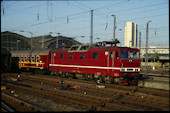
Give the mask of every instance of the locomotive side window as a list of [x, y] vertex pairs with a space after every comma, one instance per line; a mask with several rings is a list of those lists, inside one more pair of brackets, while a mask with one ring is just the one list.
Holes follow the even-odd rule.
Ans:
[[119, 56], [117, 51], [116, 54], [116, 59], [119, 59]]
[[60, 54], [60, 59], [63, 59], [63, 54]]
[[80, 59], [85, 59], [85, 54], [80, 54]]
[[98, 59], [98, 53], [93, 53], [93, 59]]
[[69, 54], [69, 59], [73, 59], [74, 54], [73, 56], [73, 54]]

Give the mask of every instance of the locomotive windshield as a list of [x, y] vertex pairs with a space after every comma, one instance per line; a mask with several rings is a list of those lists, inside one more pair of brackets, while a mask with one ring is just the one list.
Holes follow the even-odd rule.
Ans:
[[139, 58], [139, 52], [133, 51], [131, 51], [130, 54], [130, 58]]
[[121, 58], [133, 58], [138, 59], [139, 57], [139, 52], [133, 51], [121, 51]]
[[128, 51], [121, 51], [121, 58], [129, 58], [129, 56]]

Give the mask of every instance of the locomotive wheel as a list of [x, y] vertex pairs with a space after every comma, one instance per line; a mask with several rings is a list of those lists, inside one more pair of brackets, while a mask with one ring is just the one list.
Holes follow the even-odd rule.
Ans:
[[114, 78], [113, 79], [114, 84], [119, 84], [120, 78], [116, 77]]
[[111, 84], [114, 83], [113, 77], [111, 77], [105, 76], [104, 79], [105, 83]]
[[77, 78], [75, 76], [75, 73], [70, 73], [69, 76], [69, 78], [73, 79]]
[[82, 77], [84, 80], [88, 80], [88, 75], [86, 74], [82, 74]]
[[99, 79], [100, 83], [105, 83], [104, 78], [101, 76], [99, 76]]
[[88, 77], [90, 81], [94, 81], [95, 79], [94, 75], [89, 75]]
[[63, 72], [62, 71], [61, 77], [65, 78], [69, 77], [66, 75], [69, 73]]
[[50, 74], [52, 77], [54, 75], [54, 71], [51, 71]]

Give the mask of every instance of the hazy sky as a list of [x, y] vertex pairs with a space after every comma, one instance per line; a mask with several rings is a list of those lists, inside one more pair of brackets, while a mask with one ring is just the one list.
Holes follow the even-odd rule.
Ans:
[[[113, 38], [113, 24], [114, 20], [111, 14], [116, 15], [116, 37], [124, 46], [124, 34], [126, 23], [127, 22], [131, 21], [137, 24], [138, 29], [138, 33], [141, 32], [142, 42], [142, 46], [145, 46], [146, 38], [146, 25], [147, 21], [151, 20], [152, 21], [149, 25], [149, 46], [169, 46], [169, 0], [83, 0], [58, 0], [60, 1], [55, 0], [43, 1], [39, 0], [35, 1], [31, 0], [32, 1], [1, 1], [1, 32], [5, 31], [9, 31], [13, 32], [18, 33], [25, 36], [30, 37], [28, 31], [33, 33], [33, 36], [38, 36], [50, 34], [50, 31], [54, 37], [59, 33], [64, 36], [71, 37], [75, 37], [76, 40], [82, 43], [90, 43], [90, 38], [91, 10], [93, 10], [93, 42], [104, 41], [111, 41]], [[20, 30], [26, 31], [21, 33]], [[84, 38], [81, 37], [84, 36]]]

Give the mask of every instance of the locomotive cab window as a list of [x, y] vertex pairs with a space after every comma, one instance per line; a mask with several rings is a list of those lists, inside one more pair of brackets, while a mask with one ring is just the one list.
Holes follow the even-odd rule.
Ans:
[[110, 52], [110, 58], [113, 58], [113, 54], [114, 53]]
[[134, 51], [130, 51], [130, 58], [133, 58], [138, 59], [139, 57], [139, 52]]
[[60, 59], [63, 59], [63, 54], [60, 54]]
[[129, 58], [129, 56], [128, 51], [121, 51], [121, 58]]
[[117, 51], [116, 54], [116, 59], [119, 59], [119, 55]]
[[93, 53], [93, 59], [98, 59], [98, 53]]

